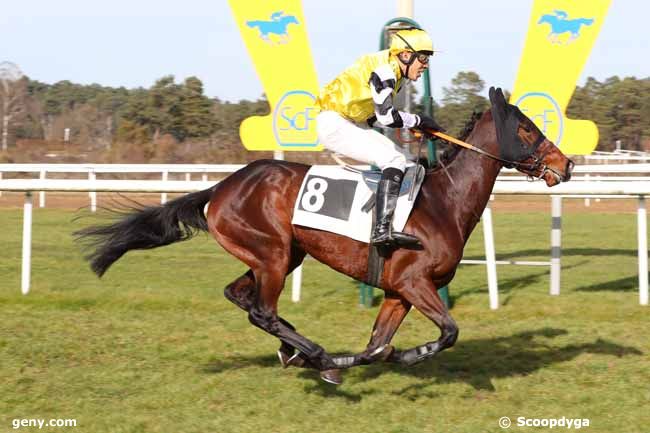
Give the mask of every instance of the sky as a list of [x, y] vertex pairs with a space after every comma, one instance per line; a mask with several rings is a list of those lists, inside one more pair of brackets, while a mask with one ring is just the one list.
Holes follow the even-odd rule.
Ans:
[[[28, 0], [14, 1], [4, 0], [0, 12], [0, 61], [13, 61], [30, 78], [49, 83], [66, 80], [82, 84], [98, 83], [104, 86], [149, 87], [162, 76], [173, 74], [179, 82], [189, 76], [196, 76], [203, 81], [206, 95], [224, 100], [257, 99], [263, 91], [226, 0], [112, 0], [108, 2], [81, 0]], [[431, 60], [433, 98], [441, 99], [443, 86], [449, 86], [452, 78], [460, 71], [476, 71], [487, 84], [512, 89], [517, 71], [532, 7], [532, 0], [414, 0], [414, 19], [432, 35], [435, 48], [443, 50]], [[324, 85], [362, 54], [377, 50], [381, 26], [397, 14], [397, 0], [303, 0], [303, 6], [319, 83]], [[650, 2], [631, 0], [613, 0], [599, 36], [577, 84], [582, 84], [590, 75], [601, 81], [613, 75], [643, 78], [650, 76], [650, 33], [647, 21], [650, 14]]]

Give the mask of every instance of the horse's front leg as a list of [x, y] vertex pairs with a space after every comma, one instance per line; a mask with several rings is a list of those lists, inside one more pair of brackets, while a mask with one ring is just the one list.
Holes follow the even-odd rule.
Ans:
[[389, 344], [403, 320], [410, 310], [411, 304], [402, 298], [394, 294], [386, 294], [377, 317], [372, 331], [370, 340], [365, 351], [358, 354], [346, 356], [334, 356], [332, 360], [341, 368], [349, 368], [354, 366], [370, 364], [379, 360], [386, 360], [392, 353], [394, 349]]
[[428, 318], [433, 321], [440, 330], [441, 334], [438, 340], [403, 351], [394, 351], [388, 358], [388, 362], [395, 362], [406, 365], [413, 365], [431, 357], [441, 351], [454, 345], [458, 337], [458, 327], [438, 294], [435, 285], [430, 281], [426, 279], [422, 279], [412, 286], [402, 288], [398, 293], [402, 296]]

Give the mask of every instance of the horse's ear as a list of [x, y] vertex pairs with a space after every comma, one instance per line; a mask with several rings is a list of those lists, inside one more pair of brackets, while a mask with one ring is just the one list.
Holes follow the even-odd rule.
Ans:
[[505, 98], [501, 89], [501, 88], [490, 87], [489, 92], [489, 97], [491, 104], [491, 109], [493, 113], [493, 117], [500, 115], [505, 117], [506, 105]]
[[501, 102], [504, 106], [507, 105], [507, 102], [505, 97], [501, 88], [497, 88], [496, 91], [496, 93]]

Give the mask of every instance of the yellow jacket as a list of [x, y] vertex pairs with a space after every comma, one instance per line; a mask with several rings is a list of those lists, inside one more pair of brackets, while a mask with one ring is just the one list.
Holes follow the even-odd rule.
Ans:
[[375, 112], [372, 93], [369, 81], [372, 73], [384, 65], [388, 65], [393, 72], [396, 79], [392, 96], [396, 94], [402, 84], [402, 74], [397, 60], [394, 55], [390, 55], [389, 50], [384, 50], [379, 52], [363, 56], [322, 89], [319, 96], [316, 100], [316, 106], [322, 111], [335, 111], [350, 120], [359, 123], [366, 122]]

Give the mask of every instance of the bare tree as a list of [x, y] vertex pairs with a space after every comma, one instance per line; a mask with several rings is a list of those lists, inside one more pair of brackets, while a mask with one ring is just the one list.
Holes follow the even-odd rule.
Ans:
[[0, 64], [0, 80], [2, 95], [2, 151], [6, 151], [8, 147], [8, 136], [9, 122], [24, 110], [24, 104], [21, 103], [25, 93], [21, 91], [17, 83], [24, 76], [18, 66], [10, 62], [5, 61]]

